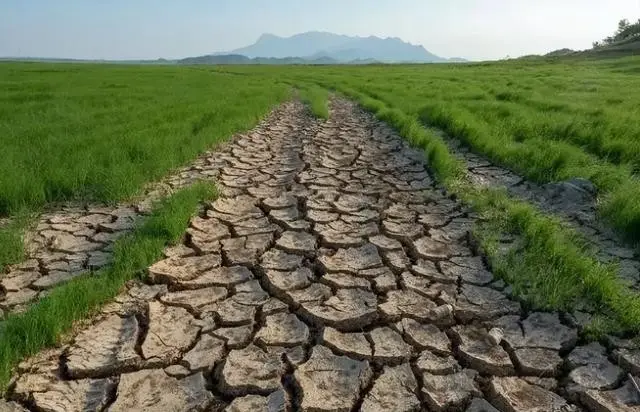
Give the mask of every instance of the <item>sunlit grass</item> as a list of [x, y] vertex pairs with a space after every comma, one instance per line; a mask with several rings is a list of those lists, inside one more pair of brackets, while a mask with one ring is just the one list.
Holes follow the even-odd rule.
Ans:
[[300, 97], [304, 103], [308, 105], [314, 116], [321, 119], [329, 119], [329, 113], [328, 100], [329, 94], [327, 90], [314, 84], [306, 84], [299, 88]]
[[0, 215], [12, 214], [22, 209], [36, 210], [49, 202], [69, 200], [113, 202], [136, 194], [146, 182], [158, 179], [171, 169], [184, 164], [212, 145], [240, 130], [250, 128], [275, 105], [289, 96], [289, 87], [274, 80], [239, 77], [209, 69], [203, 70], [181, 67], [56, 64], [1, 63], [0, 70], [0, 145], [2, 152], [0, 163]]

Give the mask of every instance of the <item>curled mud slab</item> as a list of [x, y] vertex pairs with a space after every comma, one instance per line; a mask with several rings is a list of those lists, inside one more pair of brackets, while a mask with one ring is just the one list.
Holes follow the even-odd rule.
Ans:
[[466, 164], [469, 177], [475, 184], [506, 188], [511, 195], [536, 205], [541, 211], [562, 217], [565, 222], [584, 236], [593, 246], [599, 260], [604, 263], [619, 262], [619, 277], [633, 289], [640, 292], [640, 257], [637, 250], [627, 244], [602, 221], [598, 217], [596, 206], [596, 187], [586, 179], [578, 179], [541, 185], [527, 180], [508, 169], [494, 165], [485, 158], [472, 152], [458, 141], [438, 131], [448, 145]]
[[617, 351], [597, 345], [579, 346], [577, 330], [555, 313], [526, 313], [501, 288], [469, 242], [468, 227], [474, 218], [436, 187], [426, 169], [423, 153], [410, 149], [398, 136], [347, 101], [335, 100], [327, 123], [317, 123], [298, 102], [285, 104], [272, 123], [235, 141], [228, 152], [219, 153], [221, 197], [192, 220], [184, 244], [166, 250], [166, 259], [149, 267], [149, 284], [133, 284], [64, 348], [44, 352], [20, 365], [0, 410], [29, 410], [328, 411], [638, 411], [640, 398], [631, 380], [640, 370], [639, 349], [630, 342], [617, 342]]

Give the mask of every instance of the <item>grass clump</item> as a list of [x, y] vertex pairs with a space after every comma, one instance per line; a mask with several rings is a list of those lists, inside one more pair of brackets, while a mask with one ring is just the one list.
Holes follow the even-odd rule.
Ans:
[[325, 120], [329, 118], [329, 110], [328, 103], [329, 93], [327, 89], [318, 86], [314, 84], [306, 84], [299, 88], [299, 91], [302, 101], [308, 105], [314, 115], [318, 118]]
[[126, 281], [143, 275], [144, 269], [161, 257], [162, 251], [165, 246], [176, 242], [181, 238], [200, 201], [213, 199], [216, 194], [212, 185], [204, 183], [197, 183], [176, 193], [158, 204], [143, 224], [128, 235], [117, 241], [114, 248], [114, 260], [112, 265], [95, 273], [80, 277], [52, 290], [50, 294], [33, 305], [25, 313], [9, 315], [5, 321], [0, 324], [0, 390], [5, 390], [11, 375], [12, 368], [23, 359], [57, 343], [62, 335], [70, 330], [75, 322], [89, 316], [119, 293]]
[[[608, 322], [594, 322], [588, 332], [596, 337], [606, 333], [621, 331], [635, 333], [640, 332], [640, 296], [634, 293], [616, 277], [617, 267], [613, 264], [603, 264], [597, 261], [584, 241], [575, 232], [564, 227], [557, 219], [544, 215], [530, 204], [509, 198], [505, 192], [497, 190], [482, 190], [480, 194], [469, 192], [461, 196], [472, 203], [474, 207], [482, 213], [482, 223], [476, 228], [476, 234], [487, 254], [495, 272], [512, 286], [515, 293], [533, 308], [572, 312], [576, 310], [595, 312], [600, 317], [605, 317]], [[500, 240], [504, 233], [516, 235], [517, 247], [505, 250], [501, 246]]]
[[28, 225], [29, 217], [19, 215], [0, 227], [0, 278], [4, 270], [7, 265], [20, 262], [24, 257], [25, 254], [23, 240], [23, 233]]

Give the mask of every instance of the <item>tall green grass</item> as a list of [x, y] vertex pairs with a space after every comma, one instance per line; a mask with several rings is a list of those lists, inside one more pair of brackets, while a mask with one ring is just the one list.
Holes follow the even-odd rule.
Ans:
[[250, 128], [274, 106], [290, 96], [290, 87], [273, 77], [249, 78], [236, 76], [214, 68], [162, 66], [135, 66], [80, 64], [16, 63], [1, 62], [0, 70], [0, 218], [9, 216], [13, 222], [0, 228], [0, 274], [7, 264], [19, 262], [23, 255], [22, 234], [29, 221], [19, 216], [37, 214], [44, 206], [53, 202], [72, 200], [91, 202], [116, 202], [136, 194], [145, 183], [159, 179], [171, 170], [186, 163], [197, 155], [236, 132]]
[[0, 163], [0, 216], [14, 213], [24, 208], [35, 210], [50, 202], [69, 200], [112, 202], [134, 195], [146, 182], [158, 179], [171, 169], [180, 166], [211, 146], [234, 133], [251, 127], [274, 106], [289, 96], [289, 88], [275, 79], [236, 76], [211, 68], [201, 69], [186, 67], [24, 63], [0, 63], [0, 145], [2, 152]]
[[318, 86], [314, 84], [305, 84], [298, 87], [300, 97], [304, 103], [308, 105], [314, 115], [318, 118], [327, 120], [329, 117], [328, 99], [329, 95], [327, 89]]
[[[561, 310], [571, 313], [575, 311], [585, 311], [596, 314], [585, 332], [595, 339], [606, 333], [620, 333], [637, 334], [640, 330], [640, 296], [628, 288], [617, 276], [617, 266], [610, 264], [603, 264], [597, 261], [585, 242], [574, 232], [565, 228], [557, 219], [544, 215], [528, 203], [510, 199], [503, 191], [485, 190], [480, 193], [468, 191], [460, 195], [482, 212], [483, 220], [475, 232], [490, 260], [494, 271], [513, 287], [514, 293], [534, 309]], [[500, 239], [504, 233], [515, 234], [522, 244], [506, 252], [501, 249]]]
[[143, 276], [144, 270], [159, 258], [165, 245], [177, 242], [185, 231], [191, 216], [195, 211], [200, 201], [215, 199], [215, 188], [209, 184], [199, 183], [178, 192], [156, 205], [152, 213], [141, 226], [115, 244], [113, 265], [96, 273], [80, 277], [52, 290], [50, 294], [33, 305], [25, 313], [9, 315], [7, 319], [0, 324], [0, 392], [5, 390], [11, 376], [12, 368], [23, 359], [57, 343], [62, 335], [70, 330], [75, 322], [91, 315], [102, 305], [115, 297], [122, 288], [126, 281]]
[[23, 235], [26, 224], [26, 218], [15, 218], [3, 227], [0, 227], [0, 275], [7, 265], [19, 262], [24, 258], [24, 252]]

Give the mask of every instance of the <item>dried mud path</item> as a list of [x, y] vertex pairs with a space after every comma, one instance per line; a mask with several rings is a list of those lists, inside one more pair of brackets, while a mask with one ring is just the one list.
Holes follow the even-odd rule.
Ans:
[[630, 287], [640, 293], [640, 256], [637, 249], [633, 248], [599, 218], [596, 199], [597, 188], [586, 179], [574, 179], [562, 182], [542, 184], [531, 182], [511, 171], [493, 164], [484, 157], [472, 152], [459, 141], [441, 132], [438, 132], [455, 154], [465, 162], [468, 174], [474, 184], [506, 188], [511, 195], [535, 205], [543, 212], [561, 217], [565, 223], [583, 236], [593, 247], [597, 253], [596, 257], [600, 262], [607, 263], [616, 262], [619, 266], [618, 276]]
[[223, 195], [192, 221], [184, 243], [166, 250], [167, 258], [150, 266], [147, 284], [133, 284], [64, 347], [42, 353], [20, 365], [0, 411], [42, 410], [51, 411], [99, 410], [120, 411], [472, 411], [638, 411], [639, 396], [628, 373], [640, 374], [640, 352], [629, 342], [620, 341], [615, 352], [598, 344], [579, 346], [577, 329], [557, 313], [525, 313], [474, 251], [467, 231], [475, 218], [435, 186], [426, 169], [423, 153], [410, 149], [393, 131], [345, 100], [333, 100], [330, 120], [322, 124], [313, 119], [299, 102], [286, 103], [263, 126], [239, 138], [218, 155], [212, 170], [222, 164], [218, 183]]

